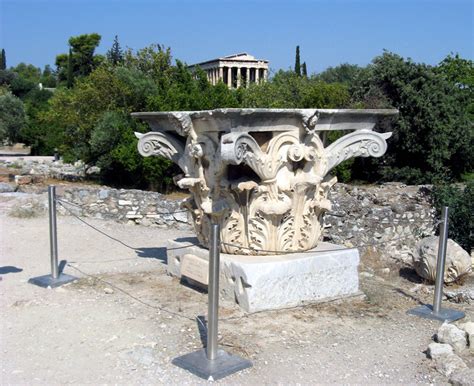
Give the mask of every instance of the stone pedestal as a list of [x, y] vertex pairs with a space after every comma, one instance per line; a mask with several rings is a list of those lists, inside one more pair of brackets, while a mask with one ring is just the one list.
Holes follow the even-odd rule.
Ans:
[[[306, 304], [332, 300], [360, 294], [358, 276], [359, 254], [357, 249], [347, 249], [330, 243], [322, 242], [311, 251], [272, 256], [258, 256], [221, 254], [220, 292], [223, 297], [230, 300], [235, 300], [245, 311], [250, 312], [291, 307]], [[198, 245], [196, 238], [170, 240], [168, 247], [168, 272], [172, 275], [202, 286], [207, 287], [209, 251]]]

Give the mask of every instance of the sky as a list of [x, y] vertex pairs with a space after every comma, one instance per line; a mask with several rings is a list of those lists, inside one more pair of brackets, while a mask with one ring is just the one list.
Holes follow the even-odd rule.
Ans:
[[104, 54], [111, 46], [116, 34], [121, 45], [136, 50], [157, 42], [171, 49], [173, 57], [190, 64], [245, 51], [259, 59], [269, 60], [271, 70], [288, 69], [294, 65], [296, 45], [300, 46], [302, 62], [306, 61], [309, 73], [320, 72], [330, 66], [346, 63], [365, 65], [385, 49], [416, 61], [435, 65], [450, 53], [459, 53], [463, 58], [474, 59], [474, 0], [294, 0], [290, 1], [272, 0], [219, 0], [174, 0], [0, 0], [0, 48], [5, 48], [8, 68], [24, 61], [40, 68], [47, 64], [54, 65], [56, 55], [68, 52], [68, 37], [95, 32], [103, 36], [97, 52]]

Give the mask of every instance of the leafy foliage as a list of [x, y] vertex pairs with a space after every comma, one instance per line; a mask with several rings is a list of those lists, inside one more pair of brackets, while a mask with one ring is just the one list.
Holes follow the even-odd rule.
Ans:
[[456, 241], [465, 249], [469, 252], [474, 248], [474, 181], [471, 180], [465, 187], [461, 187], [454, 185], [439, 185], [434, 187], [432, 193], [434, 203], [439, 217], [443, 206], [449, 206], [449, 227], [448, 233], [449, 237]]
[[4, 92], [0, 97], [0, 143], [6, 142], [11, 144], [17, 142], [20, 138], [20, 132], [26, 123], [26, 116], [24, 106], [20, 99], [9, 92]]
[[473, 143], [473, 130], [465, 109], [466, 99], [459, 87], [438, 74], [433, 68], [424, 64], [418, 64], [394, 54], [386, 52], [381, 56], [375, 58], [372, 65], [360, 76], [351, 89], [354, 103], [367, 108], [381, 108], [394, 107], [400, 110], [399, 118], [393, 124], [393, 136], [390, 142], [387, 154], [381, 160], [373, 159], [357, 160], [354, 165], [359, 170], [376, 170], [376, 173], [358, 173], [361, 177], [371, 180], [382, 178], [388, 180], [400, 180], [410, 183], [420, 183], [433, 182], [444, 179], [458, 179], [460, 175], [472, 169], [473, 163], [472, 147]]

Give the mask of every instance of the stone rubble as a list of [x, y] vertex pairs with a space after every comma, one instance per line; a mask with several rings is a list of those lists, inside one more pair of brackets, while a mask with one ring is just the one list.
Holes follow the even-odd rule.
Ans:
[[461, 386], [474, 385], [474, 369], [468, 367], [462, 356], [466, 354], [466, 349], [469, 344], [470, 353], [472, 354], [472, 344], [473, 340], [470, 338], [474, 332], [474, 322], [461, 323], [458, 328], [456, 325], [445, 322], [439, 328], [436, 336], [439, 343], [432, 342], [428, 347], [427, 356], [433, 360], [437, 370], [448, 378], [450, 384]]
[[439, 343], [445, 343], [451, 345], [454, 349], [458, 353], [463, 351], [467, 346], [466, 332], [455, 326], [455, 325], [444, 322], [437, 332], [437, 339]]

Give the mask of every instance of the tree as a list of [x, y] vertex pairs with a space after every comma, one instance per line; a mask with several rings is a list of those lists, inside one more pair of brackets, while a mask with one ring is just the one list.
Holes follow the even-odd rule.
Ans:
[[40, 81], [44, 87], [52, 88], [56, 87], [57, 80], [56, 79], [55, 75], [52, 70], [50, 66], [51, 65], [46, 65], [42, 73]]
[[344, 63], [335, 67], [329, 67], [324, 71], [318, 74], [318, 78], [323, 81], [329, 83], [343, 83], [348, 85], [352, 85], [363, 70], [363, 69], [356, 65], [352, 65], [347, 63]]
[[0, 143], [6, 142], [12, 144], [16, 143], [20, 138], [20, 131], [26, 123], [26, 117], [23, 103], [20, 99], [9, 92], [7, 92], [0, 96], [0, 117], [3, 117], [0, 120]]
[[1, 53], [0, 64], [0, 70], [6, 70], [7, 66], [6, 65], [6, 56], [5, 49], [2, 49]]
[[115, 66], [115, 65], [122, 64], [124, 60], [124, 56], [118, 40], [118, 36], [116, 34], [114, 40], [112, 47], [111, 48], [111, 49], [107, 51], [106, 55], [107, 59], [111, 64]]
[[67, 88], [72, 88], [74, 83], [74, 76], [73, 63], [72, 50], [70, 47], [69, 52], [68, 58], [67, 73], [67, 82], [66, 84]]
[[[79, 77], [84, 77], [91, 73], [94, 69], [98, 67], [103, 60], [103, 56], [99, 55], [94, 55], [95, 50], [99, 44], [101, 39], [100, 35], [96, 33], [85, 34], [69, 38], [69, 54], [60, 54], [56, 56], [56, 62], [59, 83], [65, 83], [69, 86], [72, 84], [71, 81]], [[70, 75], [72, 72], [72, 78]]]
[[[363, 73], [352, 87], [353, 102], [359, 107], [374, 108], [395, 107], [401, 112], [392, 127], [393, 135], [389, 142], [387, 154], [380, 159], [357, 159], [354, 164], [359, 176], [371, 180], [382, 178], [389, 180], [399, 180], [409, 183], [432, 183], [440, 180], [459, 179], [462, 174], [473, 170], [473, 131], [467, 111], [467, 101], [461, 89], [441, 75], [432, 67], [414, 62], [389, 52], [373, 59], [373, 64]], [[360, 173], [365, 170], [377, 170], [377, 173]]]
[[100, 35], [96, 33], [90, 34], [85, 34], [70, 38], [69, 43], [73, 57], [74, 75], [77, 76], [85, 76], [91, 73], [94, 68], [95, 68], [94, 55], [95, 50], [99, 44], [101, 39]]
[[302, 75], [307, 78], [307, 71], [306, 62], [303, 62], [302, 67]]
[[296, 46], [296, 50], [295, 61], [294, 72], [298, 75], [296, 76], [301, 76], [301, 72], [300, 57], [300, 47], [298, 46]]

